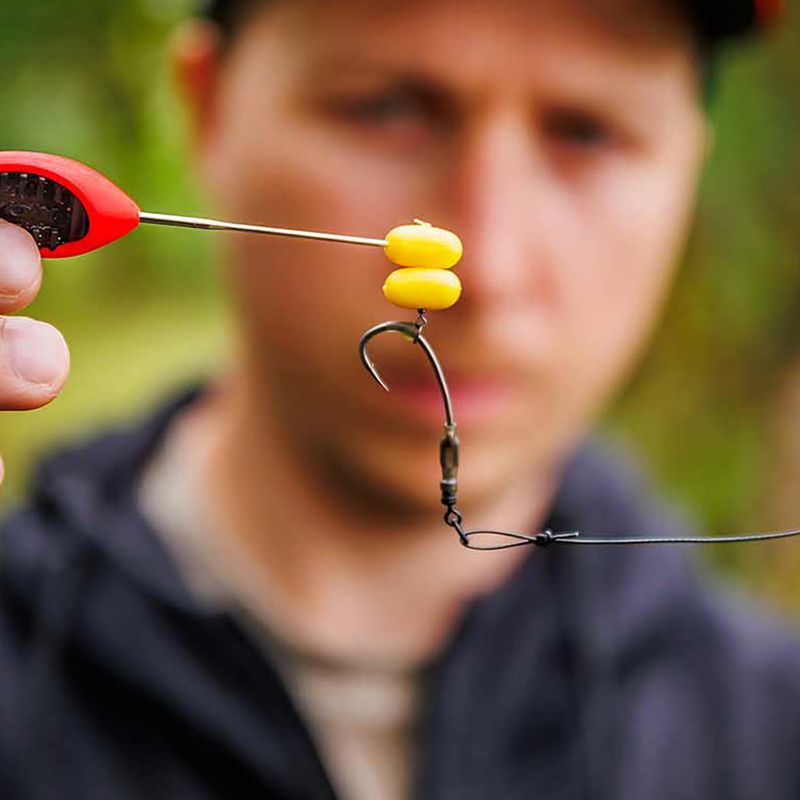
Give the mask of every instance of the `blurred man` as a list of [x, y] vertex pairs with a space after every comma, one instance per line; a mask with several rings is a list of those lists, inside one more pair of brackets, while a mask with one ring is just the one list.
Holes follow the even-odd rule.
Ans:
[[[376, 356], [394, 391], [382, 394], [361, 370], [354, 347], [363, 330], [391, 313], [379, 293], [387, 266], [374, 251], [241, 236], [225, 238], [228, 281], [238, 309], [238, 353], [203, 389], [182, 397], [145, 424], [55, 456], [42, 468], [31, 503], [6, 524], [2, 559], [0, 767], [6, 796], [28, 798], [194, 798], [510, 800], [557, 798], [771, 798], [800, 796], [800, 649], [790, 635], [699, 590], [681, 552], [672, 550], [466, 552], [442, 524], [436, 496], [441, 403], [424, 357], [401, 339], [376, 344]], [[428, 333], [448, 370], [463, 443], [462, 505], [471, 526], [527, 531], [554, 529], [661, 535], [677, 529], [672, 518], [646, 498], [627, 468], [585, 441], [591, 426], [640, 356], [665, 297], [690, 219], [697, 179], [709, 146], [703, 91], [718, 41], [753, 29], [772, 12], [769, 4], [627, 0], [408, 0], [226, 0], [181, 33], [175, 68], [190, 110], [196, 163], [223, 217], [375, 236], [418, 216], [462, 234], [464, 299], [453, 311], [435, 315]], [[35, 407], [54, 396], [67, 374], [66, 348], [54, 329], [15, 317], [4, 322], [0, 390], [6, 408]], [[39, 257], [27, 233], [0, 226], [0, 301], [4, 312], [19, 310], [36, 295]]]

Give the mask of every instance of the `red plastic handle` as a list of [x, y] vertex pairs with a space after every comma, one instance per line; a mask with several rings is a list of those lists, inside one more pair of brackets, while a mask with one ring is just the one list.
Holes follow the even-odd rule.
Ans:
[[[59, 244], [54, 250], [40, 246], [41, 255], [46, 258], [64, 258], [80, 255], [95, 250], [128, 234], [138, 226], [140, 210], [136, 203], [116, 185], [102, 175], [82, 163], [64, 157], [39, 153], [19, 151], [0, 152], [0, 173], [15, 173], [46, 178], [69, 190], [82, 203], [88, 218], [88, 230], [80, 239]], [[46, 215], [48, 208], [44, 206], [33, 210]], [[26, 202], [35, 203], [35, 199]]]

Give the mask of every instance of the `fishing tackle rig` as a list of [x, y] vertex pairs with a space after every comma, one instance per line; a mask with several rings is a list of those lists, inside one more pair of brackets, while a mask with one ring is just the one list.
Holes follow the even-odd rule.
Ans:
[[368, 354], [369, 343], [381, 334], [398, 333], [422, 350], [433, 370], [443, 401], [445, 422], [440, 447], [441, 480], [440, 485], [445, 524], [455, 531], [461, 544], [470, 549], [488, 551], [524, 546], [577, 545], [608, 545], [718, 544], [767, 541], [800, 535], [800, 530], [722, 537], [637, 538], [617, 537], [586, 538], [579, 532], [555, 532], [548, 530], [533, 535], [519, 532], [465, 529], [463, 515], [457, 505], [460, 444], [452, 400], [442, 363], [423, 332], [428, 324], [427, 311], [450, 309], [461, 297], [462, 285], [452, 269], [462, 258], [463, 248], [457, 235], [419, 220], [393, 229], [383, 239], [236, 223], [203, 218], [143, 212], [125, 192], [101, 174], [79, 162], [59, 156], [28, 152], [0, 152], [0, 218], [26, 229], [34, 237], [43, 258], [66, 258], [94, 251], [132, 232], [141, 224], [291, 237], [381, 248], [391, 263], [399, 267], [387, 278], [383, 288], [385, 298], [397, 307], [418, 311], [416, 321], [387, 321], [368, 330], [360, 340], [359, 349], [362, 365], [385, 390], [390, 390]]

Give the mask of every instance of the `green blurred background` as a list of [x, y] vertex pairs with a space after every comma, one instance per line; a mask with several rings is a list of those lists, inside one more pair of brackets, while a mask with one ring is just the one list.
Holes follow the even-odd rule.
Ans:
[[[699, 530], [726, 533], [800, 526], [800, 345], [800, 17], [796, 10], [785, 29], [762, 46], [738, 48], [727, 56], [711, 110], [716, 130], [716, 148], [703, 187], [697, 224], [671, 306], [645, 363], [607, 420], [608, 429], [638, 455], [670, 499], [684, 506], [697, 518]], [[89, 163], [121, 185], [148, 210], [198, 215], [209, 210], [191, 182], [179, 103], [170, 85], [167, 51], [170, 32], [192, 7], [192, 0], [34, 0], [28, 3], [3, 3], [0, 12], [0, 94], [4, 111], [0, 130], [0, 149], [31, 149], [67, 155]], [[2, 503], [5, 508], [21, 497], [37, 458], [54, 443], [87, 435], [97, 427], [135, 418], [175, 389], [203, 375], [225, 352], [229, 315], [214, 270], [214, 234], [144, 229], [98, 253], [77, 260], [49, 262], [42, 295], [27, 313], [58, 325], [70, 343], [74, 368], [64, 394], [48, 408], [30, 413], [0, 415], [0, 446], [8, 469]], [[800, 540], [781, 543], [714, 550], [710, 567], [743, 583], [749, 591], [800, 617]]]

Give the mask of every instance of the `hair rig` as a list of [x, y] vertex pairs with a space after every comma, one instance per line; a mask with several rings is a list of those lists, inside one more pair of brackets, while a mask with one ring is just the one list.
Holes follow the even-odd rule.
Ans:
[[368, 343], [378, 335], [394, 331], [421, 348], [432, 367], [443, 399], [445, 423], [440, 446], [442, 477], [440, 485], [445, 524], [455, 531], [461, 544], [471, 549], [488, 551], [528, 545], [547, 546], [555, 544], [588, 545], [713, 544], [765, 541], [800, 535], [800, 530], [726, 537], [640, 538], [611, 537], [585, 538], [578, 532], [555, 533], [549, 530], [534, 534], [503, 531], [465, 530], [457, 499], [460, 444], [452, 401], [442, 364], [423, 332], [428, 324], [427, 311], [448, 309], [457, 303], [463, 290], [458, 276], [450, 270], [460, 261], [464, 251], [457, 235], [419, 220], [393, 229], [382, 239], [225, 222], [217, 220], [142, 212], [134, 201], [116, 185], [88, 166], [67, 158], [48, 154], [0, 151], [0, 218], [26, 229], [33, 236], [44, 258], [64, 258], [89, 253], [127, 235], [142, 223], [205, 230], [245, 232], [380, 247], [392, 263], [399, 267], [386, 279], [383, 289], [386, 300], [399, 307], [419, 312], [415, 321], [386, 321], [365, 332], [358, 347], [363, 365], [384, 390], [389, 390], [368, 354]]

